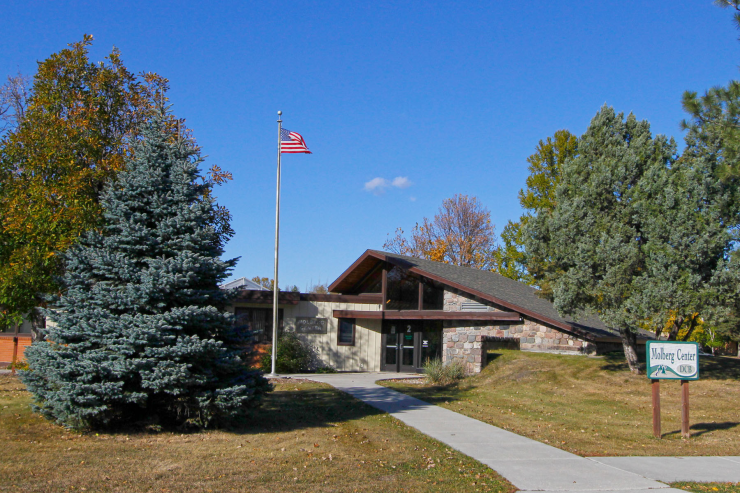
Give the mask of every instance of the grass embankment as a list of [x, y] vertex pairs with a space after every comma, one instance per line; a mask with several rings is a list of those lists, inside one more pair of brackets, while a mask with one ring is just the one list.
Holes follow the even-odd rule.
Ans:
[[261, 409], [254, 411], [250, 425], [237, 430], [188, 433], [157, 432], [81, 434], [69, 432], [30, 412], [30, 397], [16, 377], [0, 374], [0, 443], [3, 449], [0, 464], [0, 491], [67, 491], [172, 492], [185, 491], [314, 492], [487, 491], [512, 492], [516, 489], [485, 466], [419, 433], [387, 415], [325, 385], [311, 382], [287, 380], [278, 384], [275, 392], [267, 396]]
[[389, 382], [384, 384], [413, 396], [582, 456], [607, 456], [652, 455], [657, 456], [712, 455], [740, 456], [740, 360], [733, 358], [702, 358], [700, 362], [700, 381], [690, 382], [690, 418], [692, 439], [682, 439], [680, 433], [680, 382], [666, 381], [661, 382], [662, 439], [653, 438], [650, 382], [644, 375], [632, 375], [622, 359], [610, 356], [594, 358], [501, 350], [489, 355], [489, 364], [481, 374], [469, 377], [456, 385], [440, 387]]

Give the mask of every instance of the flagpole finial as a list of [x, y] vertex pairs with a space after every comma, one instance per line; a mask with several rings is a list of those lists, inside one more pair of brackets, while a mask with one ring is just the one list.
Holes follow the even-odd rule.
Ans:
[[282, 115], [282, 111], [278, 111], [277, 113], [279, 116]]

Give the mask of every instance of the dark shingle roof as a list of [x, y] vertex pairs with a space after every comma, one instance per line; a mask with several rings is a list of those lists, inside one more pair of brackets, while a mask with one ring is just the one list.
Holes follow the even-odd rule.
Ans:
[[543, 321], [551, 320], [557, 325], [565, 325], [571, 327], [577, 332], [586, 332], [596, 337], [619, 337], [619, 332], [606, 327], [597, 317], [587, 314], [578, 317], [577, 322], [574, 318], [560, 316], [551, 302], [538, 296], [537, 290], [523, 283], [505, 277], [497, 273], [453, 265], [376, 250], [370, 250], [376, 253], [400, 261], [409, 268], [415, 267], [423, 271], [456, 284], [484, 294], [501, 301], [515, 311], [532, 312], [535, 316], [530, 318], [542, 317]]

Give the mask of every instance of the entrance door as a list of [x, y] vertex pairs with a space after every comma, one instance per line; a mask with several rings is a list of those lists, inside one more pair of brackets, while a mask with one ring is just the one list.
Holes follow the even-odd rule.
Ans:
[[384, 371], [411, 372], [416, 372], [417, 347], [419, 344], [419, 332], [413, 323], [388, 323], [382, 337], [382, 355], [381, 368]]
[[428, 359], [441, 358], [442, 342], [442, 321], [384, 321], [381, 342], [381, 370], [399, 372], [421, 372], [424, 362]]

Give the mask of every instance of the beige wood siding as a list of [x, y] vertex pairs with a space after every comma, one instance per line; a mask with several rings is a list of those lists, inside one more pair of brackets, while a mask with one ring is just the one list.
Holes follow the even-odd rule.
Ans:
[[[333, 310], [379, 311], [381, 305], [345, 303], [300, 301], [297, 305], [279, 305], [283, 309], [285, 331], [293, 330], [296, 317], [314, 317], [327, 319], [327, 334], [302, 334], [298, 336], [315, 351], [320, 363], [340, 371], [380, 371], [381, 320], [356, 319], [355, 342], [354, 346], [339, 346], [337, 342], [338, 320], [333, 317]], [[235, 306], [254, 307], [266, 307], [265, 305], [245, 304], [239, 303]], [[234, 306], [227, 309], [233, 313]]]

